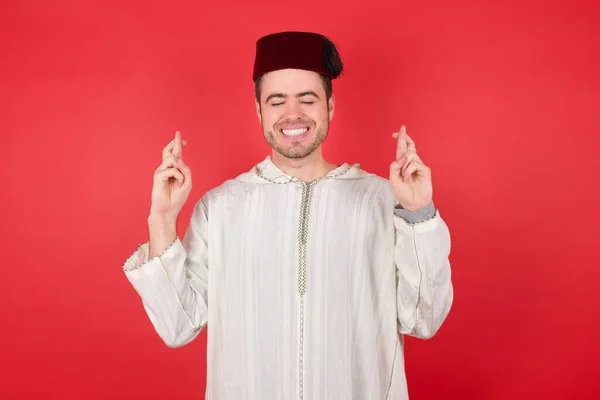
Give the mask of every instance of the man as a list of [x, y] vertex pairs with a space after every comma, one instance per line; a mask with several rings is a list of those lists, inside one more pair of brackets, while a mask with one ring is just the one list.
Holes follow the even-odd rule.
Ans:
[[397, 150], [388, 181], [361, 169], [356, 165], [327, 163], [320, 150], [336, 108], [330, 82], [342, 73], [343, 65], [334, 44], [320, 34], [301, 32], [283, 32], [262, 37], [257, 43], [253, 77], [256, 87], [256, 110], [266, 140], [274, 152], [245, 173], [207, 192], [195, 204], [190, 223], [182, 242], [176, 235], [176, 219], [191, 190], [192, 176], [182, 157], [183, 142], [179, 132], [163, 151], [163, 162], [154, 173], [151, 210], [148, 219], [149, 237], [124, 264], [125, 274], [143, 301], [143, 305], [158, 334], [169, 347], [183, 346], [193, 340], [209, 323], [206, 399], [407, 399], [402, 334], [430, 339], [448, 316], [453, 298], [449, 257], [450, 233], [433, 203], [430, 169], [422, 162], [404, 126], [395, 135]]

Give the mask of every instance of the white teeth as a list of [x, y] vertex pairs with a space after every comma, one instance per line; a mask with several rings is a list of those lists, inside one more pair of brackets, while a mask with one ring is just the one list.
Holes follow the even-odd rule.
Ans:
[[297, 129], [283, 129], [282, 131], [285, 135], [290, 136], [297, 136], [307, 132], [308, 128], [301, 128]]

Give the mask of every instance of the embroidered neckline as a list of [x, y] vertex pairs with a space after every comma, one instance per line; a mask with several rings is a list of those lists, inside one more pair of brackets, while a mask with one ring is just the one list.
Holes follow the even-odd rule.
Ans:
[[[268, 156], [264, 161], [254, 167], [257, 175], [257, 176], [266, 181], [278, 184], [287, 184], [293, 182], [299, 182], [305, 184], [311, 185], [321, 180], [328, 178], [333, 178], [341, 176], [345, 174], [351, 170], [352, 166], [347, 163], [343, 163], [325, 175], [310, 182], [304, 182], [297, 178], [286, 173], [276, 166]], [[260, 168], [265, 165], [269, 168], [276, 170], [279, 173], [277, 177], [271, 178], [266, 176]]]

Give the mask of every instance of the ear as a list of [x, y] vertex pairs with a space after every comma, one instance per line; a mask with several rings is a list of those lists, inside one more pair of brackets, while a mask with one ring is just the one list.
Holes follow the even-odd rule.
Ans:
[[335, 108], [335, 98], [333, 94], [332, 94], [328, 102], [329, 111], [329, 121], [331, 122], [332, 118], [333, 119]]

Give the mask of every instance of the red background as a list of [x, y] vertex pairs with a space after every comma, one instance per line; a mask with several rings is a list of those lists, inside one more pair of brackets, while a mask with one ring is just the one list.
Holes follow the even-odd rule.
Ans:
[[333, 162], [360, 162], [364, 168], [386, 177], [396, 146], [390, 134], [406, 123], [424, 161], [433, 168], [435, 200], [451, 229], [453, 277], [456, 291], [453, 310], [439, 334], [430, 341], [407, 340], [406, 361], [411, 399], [595, 399], [600, 389], [599, 300], [600, 264], [598, 254], [598, 150], [600, 14], [595, 2], [411, 2], [243, 2], [115, 2], [74, 0], [3, 2], [0, 18], [0, 63], [2, 274], [0, 280], [0, 399], [198, 399], [204, 397], [207, 330], [186, 348], [168, 349], [158, 338], [120, 267], [146, 236], [152, 173], [160, 161], [161, 150], [179, 128], [189, 143], [183, 154], [194, 173], [194, 189], [179, 219], [179, 235], [186, 230], [194, 201], [210, 188], [246, 170], [268, 153], [254, 110], [251, 74], [255, 39], [274, 30], [319, 30], [338, 42], [347, 72], [334, 86], [338, 106], [325, 153]]

